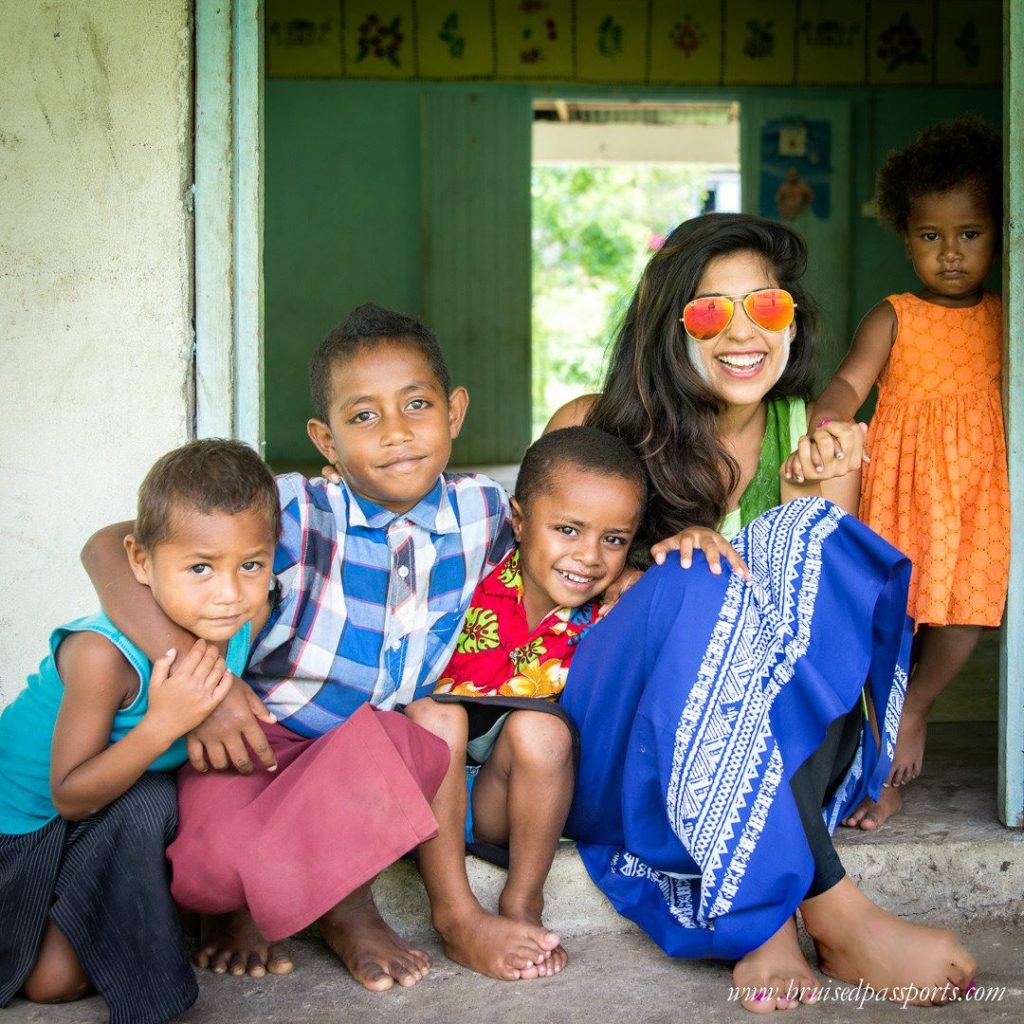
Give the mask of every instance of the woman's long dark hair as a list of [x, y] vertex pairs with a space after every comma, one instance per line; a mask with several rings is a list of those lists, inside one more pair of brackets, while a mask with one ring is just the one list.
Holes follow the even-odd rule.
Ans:
[[646, 541], [656, 541], [695, 524], [715, 528], [727, 510], [727, 501], [737, 482], [739, 469], [717, 435], [717, 418], [724, 405], [693, 367], [687, 355], [685, 333], [680, 319], [684, 305], [693, 297], [710, 260], [731, 253], [752, 252], [764, 257], [779, 287], [789, 290], [797, 303], [796, 329], [787, 366], [767, 398], [790, 396], [810, 397], [818, 345], [817, 308], [801, 284], [807, 261], [806, 245], [795, 232], [781, 224], [749, 215], [712, 213], [679, 224], [648, 263], [617, 335], [601, 395], [590, 411], [585, 422], [625, 439], [642, 458], [650, 480], [648, 509], [643, 531]]

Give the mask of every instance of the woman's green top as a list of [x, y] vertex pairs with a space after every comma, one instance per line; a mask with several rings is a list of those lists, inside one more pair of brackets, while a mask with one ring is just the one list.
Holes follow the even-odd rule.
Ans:
[[766, 427], [762, 443], [758, 467], [740, 498], [739, 506], [725, 515], [720, 524], [718, 532], [728, 539], [733, 537], [753, 519], [781, 503], [781, 488], [780, 471], [783, 464], [797, 446], [799, 438], [807, 432], [807, 414], [805, 402], [800, 398], [779, 398], [768, 403]]

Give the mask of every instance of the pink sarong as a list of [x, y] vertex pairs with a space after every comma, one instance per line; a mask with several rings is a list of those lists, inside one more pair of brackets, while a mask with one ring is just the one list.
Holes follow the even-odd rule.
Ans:
[[340, 726], [315, 739], [304, 738], [276, 724], [262, 725], [279, 764], [275, 772], [197, 774], [188, 764], [178, 772], [179, 831], [167, 854], [172, 866], [172, 895], [181, 907], [203, 913], [225, 913], [247, 907], [263, 937], [274, 942], [301, 930], [404, 854], [437, 835], [438, 826], [429, 806], [449, 765], [447, 744], [397, 712], [380, 712], [365, 704]]

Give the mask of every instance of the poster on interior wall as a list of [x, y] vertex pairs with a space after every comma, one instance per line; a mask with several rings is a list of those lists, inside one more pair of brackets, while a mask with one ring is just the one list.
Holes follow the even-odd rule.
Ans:
[[457, 79], [491, 77], [495, 74], [494, 30], [491, 6], [478, 0], [417, 0], [417, 52], [420, 77], [431, 79]]
[[933, 47], [933, 0], [870, 0], [869, 8], [870, 30], [868, 41], [868, 79], [871, 84], [887, 85], [904, 84], [929, 84], [933, 81], [935, 58]]
[[576, 0], [576, 78], [581, 81], [620, 83], [638, 83], [646, 80], [647, 36], [647, 6], [640, 4], [625, 4], [611, 0]]
[[1002, 82], [1002, 6], [1000, 0], [942, 0], [941, 13], [937, 23], [936, 44], [936, 80], [941, 84], [997, 85]]
[[653, 83], [678, 84], [717, 84], [721, 83], [723, 54], [722, 49], [723, 24], [721, 3], [681, 3], [670, 0], [652, 0], [649, 33], [649, 81]]
[[503, 79], [570, 80], [575, 77], [572, 0], [494, 0], [497, 52], [497, 76]]
[[414, 34], [413, 0], [384, 0], [380, 2], [353, 0], [346, 0], [345, 11], [344, 50], [346, 74], [351, 77], [381, 79], [408, 79], [416, 76]]
[[866, 0], [801, 0], [796, 28], [796, 80], [798, 84], [821, 84], [826, 85], [863, 84], [866, 78], [865, 58]]
[[305, 78], [321, 78], [340, 77], [343, 71], [340, 8], [338, 0], [268, 0], [265, 17], [267, 73], [270, 77]]
[[790, 84], [794, 81], [795, 59], [796, 3], [780, 3], [775, 0], [726, 0], [726, 12], [724, 70], [724, 81], [729, 84]]
[[824, 221], [830, 214], [831, 145], [831, 124], [827, 121], [813, 121], [794, 116], [767, 121], [761, 128], [761, 164], [759, 194], [759, 212], [764, 217], [782, 220], [796, 220], [809, 211]]

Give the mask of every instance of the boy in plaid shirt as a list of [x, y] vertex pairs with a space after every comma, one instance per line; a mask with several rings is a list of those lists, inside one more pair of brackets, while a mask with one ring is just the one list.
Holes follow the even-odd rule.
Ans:
[[[221, 706], [189, 739], [190, 763], [179, 775], [180, 829], [168, 853], [174, 867], [173, 892], [181, 904], [208, 914], [197, 962], [223, 974], [287, 973], [293, 966], [277, 941], [319, 919], [324, 938], [357, 980], [372, 990], [413, 984], [425, 975], [430, 960], [387, 927], [371, 901], [369, 882], [383, 867], [437, 833], [429, 804], [449, 765], [447, 744], [390, 710], [431, 692], [455, 645], [463, 616], [476, 586], [508, 553], [512, 542], [507, 499], [500, 487], [484, 477], [443, 474], [469, 400], [464, 388], [451, 386], [441, 352], [428, 329], [406, 317], [366, 304], [330, 333], [311, 362], [311, 390], [316, 416], [308, 425], [311, 440], [342, 477], [341, 485], [289, 475], [278, 480], [285, 529], [274, 562], [281, 590], [268, 623], [255, 642], [246, 676], [253, 689], [238, 684]], [[109, 616], [148, 652], [185, 641], [119, 570], [124, 556], [111, 559], [111, 534], [128, 532], [119, 525], [94, 538], [84, 557]], [[518, 922], [514, 941], [525, 967], [549, 959], [559, 937], [539, 926]], [[208, 774], [232, 765], [236, 772]]]

